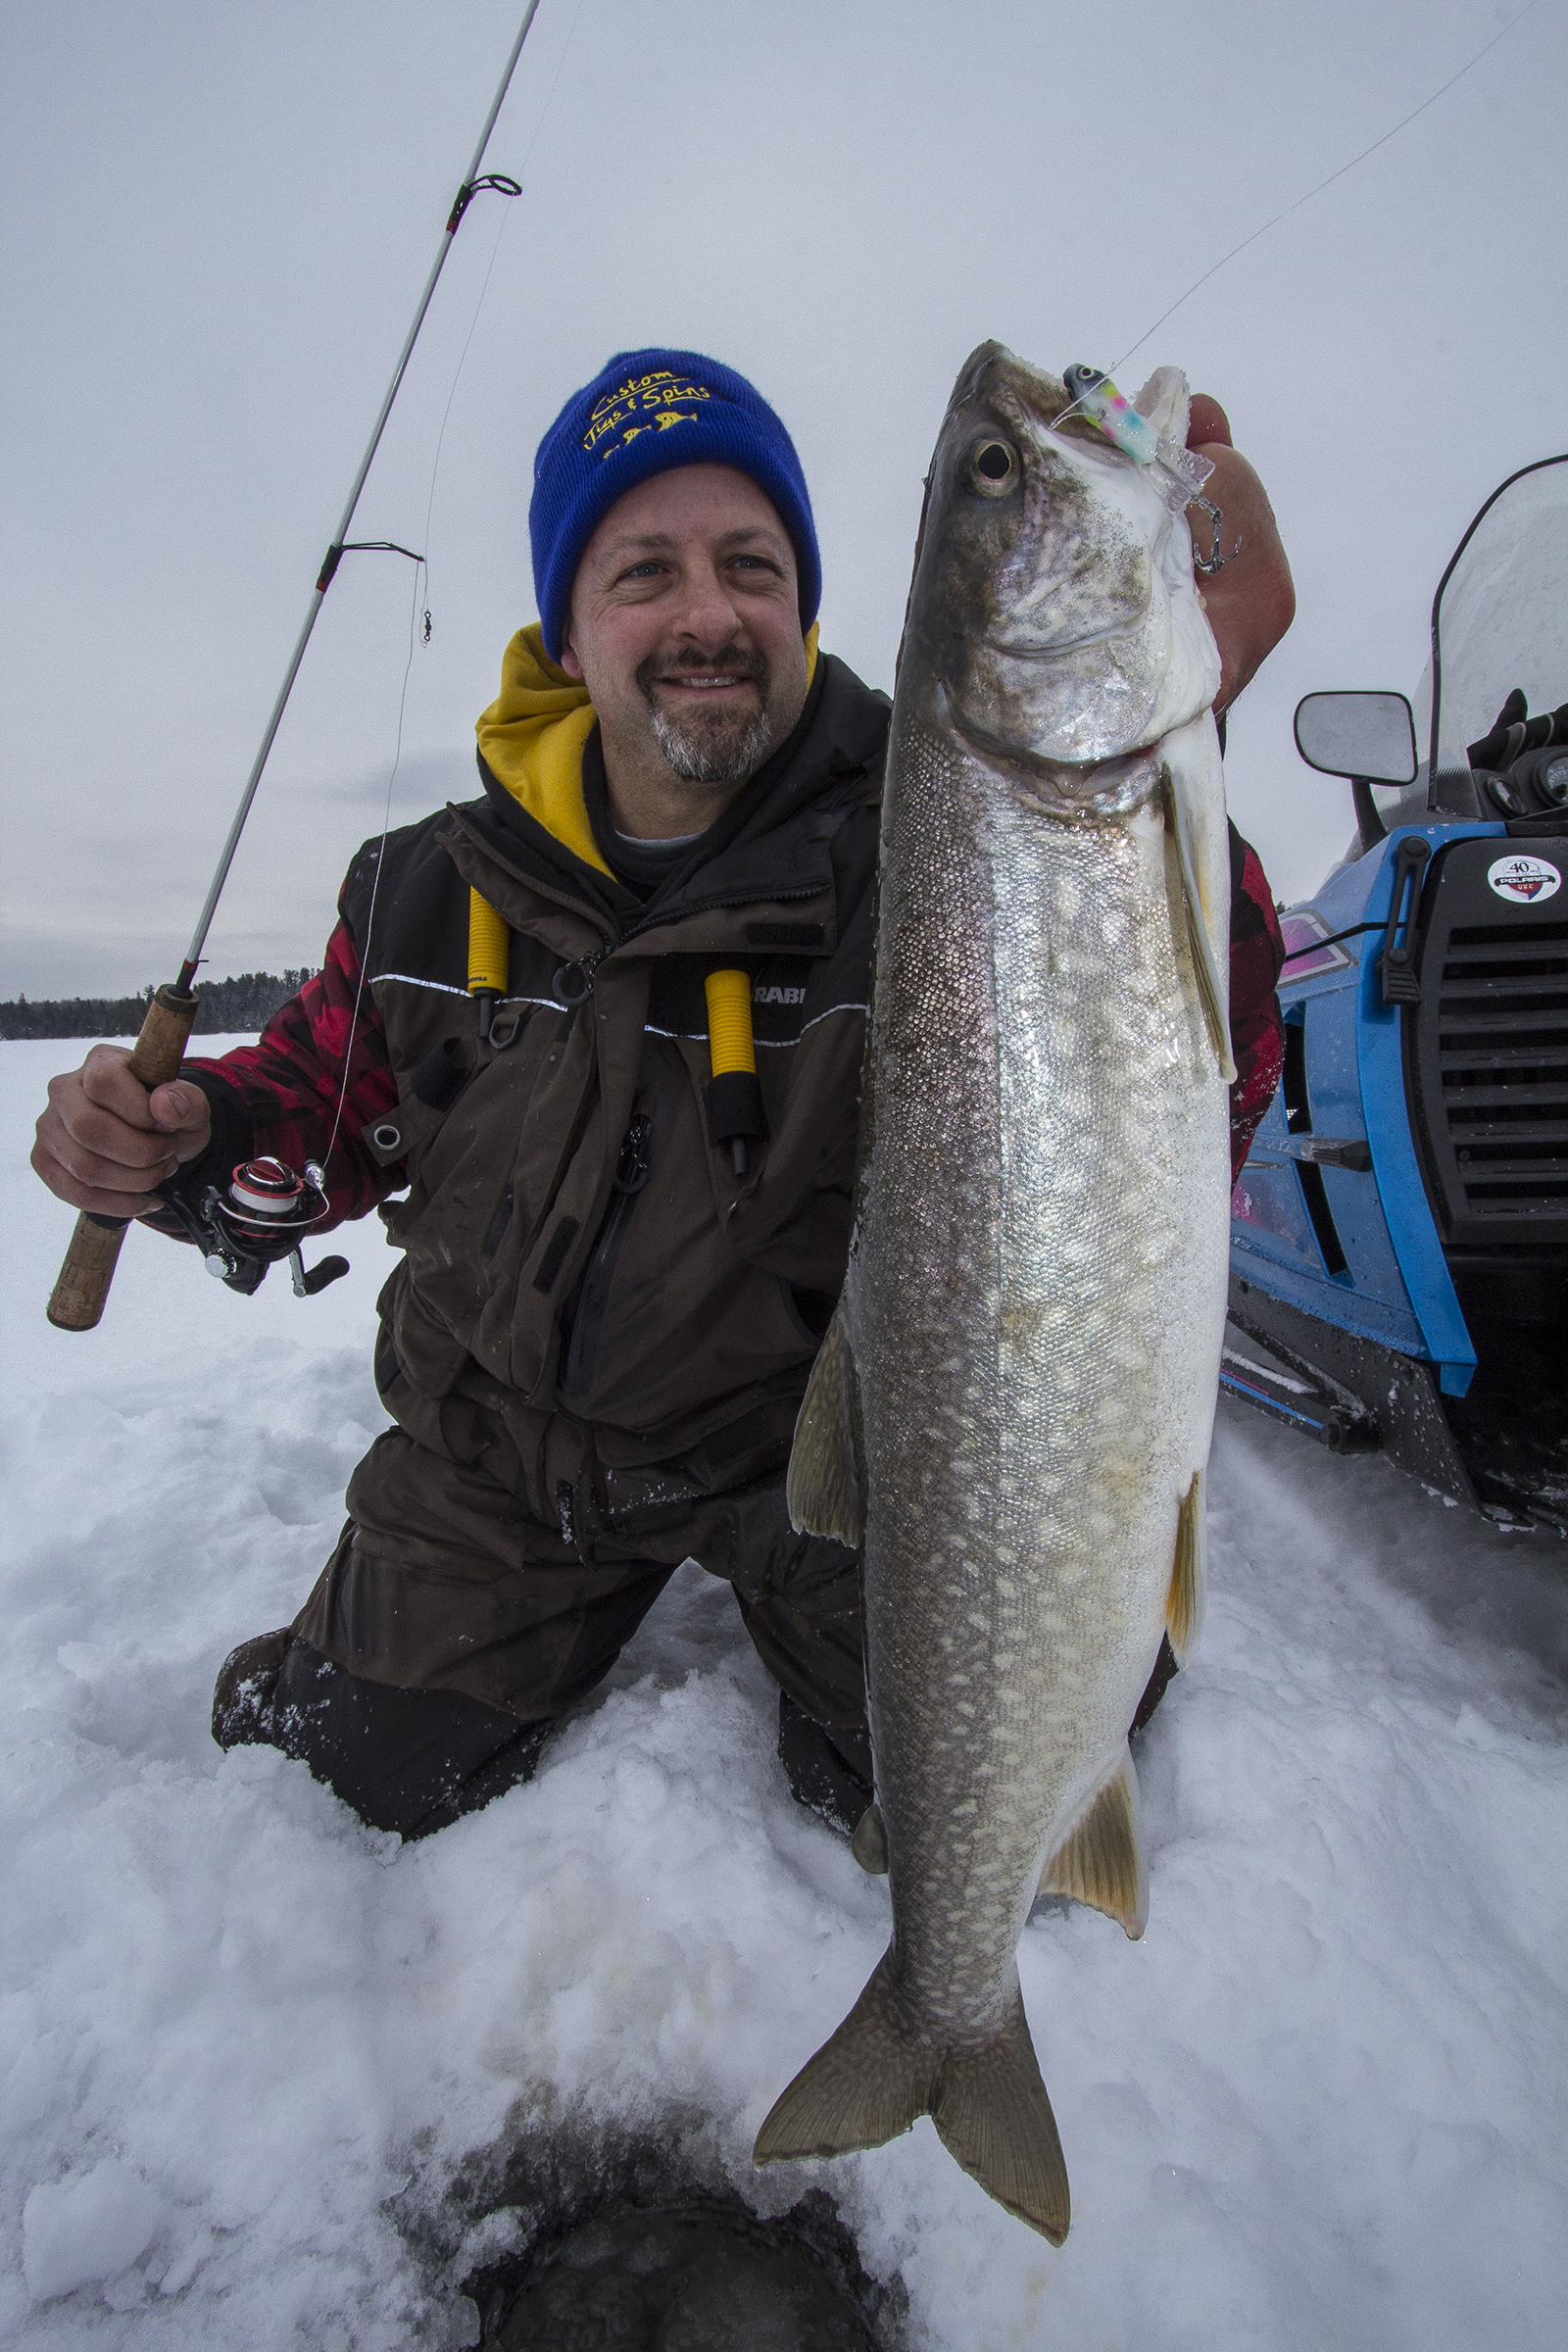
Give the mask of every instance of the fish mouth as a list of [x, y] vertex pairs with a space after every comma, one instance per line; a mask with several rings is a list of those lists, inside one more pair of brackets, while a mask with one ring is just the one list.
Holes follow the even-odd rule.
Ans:
[[1159, 768], [1152, 746], [1138, 746], [1105, 759], [1079, 763], [1054, 760], [999, 737], [967, 717], [945, 681], [938, 681], [938, 699], [956, 733], [972, 749], [993, 761], [1018, 772], [1031, 796], [1054, 812], [1087, 819], [1119, 817], [1144, 805], [1158, 788]]
[[1086, 649], [1101, 646], [1135, 632], [1124, 622], [1077, 635], [1043, 643], [1018, 640], [981, 638], [980, 643], [987, 651], [1010, 660], [1041, 661], [1065, 658]]

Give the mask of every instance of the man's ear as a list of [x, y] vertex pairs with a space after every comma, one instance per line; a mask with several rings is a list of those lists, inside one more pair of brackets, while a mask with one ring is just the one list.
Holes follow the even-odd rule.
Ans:
[[560, 664], [574, 681], [581, 683], [584, 676], [583, 667], [573, 645], [568, 622], [568, 627], [563, 638]]

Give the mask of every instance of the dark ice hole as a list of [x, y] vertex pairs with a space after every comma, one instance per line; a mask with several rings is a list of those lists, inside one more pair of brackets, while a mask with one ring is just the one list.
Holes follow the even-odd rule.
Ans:
[[517, 2249], [463, 2278], [442, 2264], [471, 2315], [463, 2334], [484, 2352], [905, 2352], [906, 2298], [897, 2280], [890, 2288], [868, 2275], [831, 2195], [812, 2188], [783, 2215], [760, 2216], [708, 2167], [667, 2146], [573, 2148], [560, 2137], [548, 2149], [529, 2139], [505, 2154], [492, 2149], [447, 2191], [439, 2211], [419, 2210], [418, 2196], [397, 2200], [404, 2236], [436, 2259], [485, 2214], [508, 2210], [521, 2233]]
[[536, 2246], [520, 2264], [485, 2273], [467, 2287], [480, 2312], [480, 2345], [498, 2352], [882, 2352], [900, 2340], [877, 2322], [887, 2298], [863, 2273], [851, 2238], [824, 2192], [815, 2189], [786, 2215], [762, 2220], [740, 2201], [707, 2193], [653, 2207], [618, 2201]]

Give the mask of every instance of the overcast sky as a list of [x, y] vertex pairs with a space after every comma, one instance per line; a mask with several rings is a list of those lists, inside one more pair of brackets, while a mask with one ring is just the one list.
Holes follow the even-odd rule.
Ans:
[[[797, 438], [824, 542], [823, 641], [874, 683], [890, 685], [925, 466], [957, 366], [988, 335], [1043, 366], [1114, 362], [1220, 254], [1415, 108], [1520, 11], [1516, 0], [1302, 0], [1286, 12], [1240, 0], [1089, 8], [1010, 0], [543, 1], [486, 162], [522, 179], [520, 199], [480, 198], [463, 226], [355, 531], [429, 550], [433, 637], [413, 659], [394, 822], [473, 790], [472, 719], [494, 693], [504, 642], [533, 612], [525, 527], [533, 447], [563, 399], [618, 348], [666, 341], [718, 355], [756, 377]], [[0, 995], [114, 992], [173, 975], [358, 458], [521, 11], [514, 0], [9, 0], [3, 13], [4, 362], [3, 742], [7, 932]], [[1220, 398], [1271, 491], [1298, 580], [1300, 617], [1232, 721], [1231, 806], [1287, 900], [1310, 891], [1350, 831], [1348, 789], [1304, 770], [1290, 740], [1294, 702], [1313, 687], [1416, 685], [1435, 579], [1474, 508], [1506, 471], [1568, 442], [1562, 0], [1539, 0], [1487, 58], [1396, 138], [1229, 264], [1126, 362], [1125, 390], [1166, 362]], [[381, 825], [408, 649], [412, 566], [351, 557], [333, 587], [209, 946], [213, 973], [317, 961], [348, 855]]]

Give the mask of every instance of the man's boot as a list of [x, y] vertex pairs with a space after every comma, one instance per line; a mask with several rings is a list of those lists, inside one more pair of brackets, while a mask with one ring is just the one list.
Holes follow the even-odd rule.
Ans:
[[212, 1737], [224, 1751], [238, 1744], [270, 1743], [270, 1706], [285, 1655], [293, 1635], [288, 1627], [245, 1641], [226, 1658], [216, 1683], [212, 1720]]

